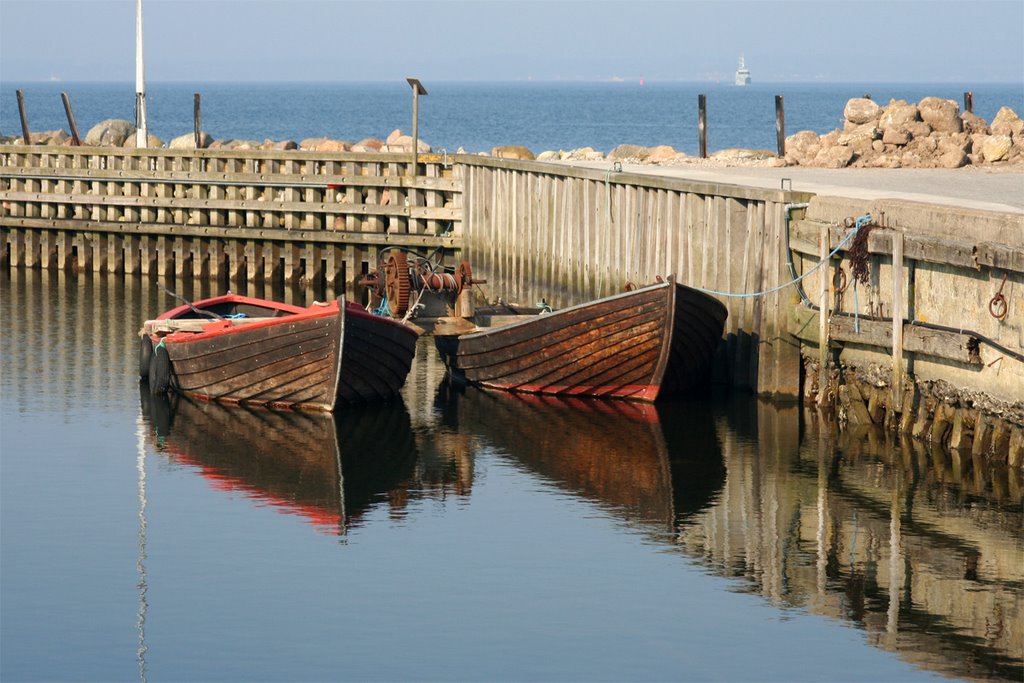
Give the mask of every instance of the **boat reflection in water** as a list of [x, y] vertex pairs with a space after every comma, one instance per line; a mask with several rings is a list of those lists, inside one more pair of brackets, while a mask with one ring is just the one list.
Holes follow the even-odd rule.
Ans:
[[665, 535], [664, 540], [671, 540], [676, 529], [687, 517], [711, 504], [724, 483], [726, 474], [711, 414], [705, 404], [695, 402], [654, 404], [618, 400], [580, 399], [541, 395], [485, 391], [462, 383], [445, 383], [439, 388], [437, 405], [445, 422], [462, 434], [470, 434], [556, 486], [598, 504], [622, 520]]
[[279, 411], [197, 402], [175, 395], [151, 395], [143, 384], [140, 390], [143, 415], [147, 418], [157, 450], [177, 463], [192, 467], [216, 488], [242, 494], [254, 502], [303, 518], [324, 533], [345, 535], [371, 509], [384, 504], [394, 512], [408, 501], [417, 467], [418, 454], [408, 412], [400, 400], [381, 405], [352, 407], [335, 415], [294, 411]]

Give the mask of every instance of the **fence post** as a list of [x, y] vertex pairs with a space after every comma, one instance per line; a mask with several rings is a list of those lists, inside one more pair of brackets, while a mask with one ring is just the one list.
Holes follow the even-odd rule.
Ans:
[[81, 142], [76, 123], [73, 113], [68, 94], [62, 91], [61, 96], [71, 132], [74, 145], [77, 146], [81, 146]]
[[776, 128], [778, 156], [781, 158], [785, 156], [785, 125], [783, 95], [775, 95]]
[[31, 145], [30, 133], [24, 101], [23, 90], [17, 89], [16, 93], [23, 135], [23, 143], [26, 145]]

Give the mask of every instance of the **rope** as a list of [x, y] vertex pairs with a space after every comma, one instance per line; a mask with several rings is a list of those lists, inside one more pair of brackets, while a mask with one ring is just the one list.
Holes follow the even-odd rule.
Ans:
[[691, 288], [704, 293], [720, 296], [741, 298], [756, 297], [774, 293], [796, 284], [813, 273], [825, 264], [849, 242], [853, 239], [860, 229], [869, 223], [871, 219], [870, 214], [866, 214], [857, 219], [852, 231], [830, 252], [826, 258], [820, 261], [808, 271], [788, 282], [770, 289], [752, 293], [731, 293], [691, 286]]

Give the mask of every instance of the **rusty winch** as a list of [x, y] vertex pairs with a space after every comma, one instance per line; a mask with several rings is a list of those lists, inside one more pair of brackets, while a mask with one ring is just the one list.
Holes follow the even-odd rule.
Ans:
[[[445, 309], [451, 308], [458, 297], [473, 284], [484, 284], [486, 280], [474, 279], [469, 262], [464, 260], [456, 267], [444, 266], [436, 251], [431, 256], [423, 256], [401, 248], [389, 248], [381, 252], [376, 270], [361, 278], [357, 283], [371, 288], [371, 306], [377, 313], [394, 317], [414, 317], [420, 309], [427, 309], [427, 315], [445, 315]], [[438, 302], [443, 303], [443, 308], [438, 309]]]

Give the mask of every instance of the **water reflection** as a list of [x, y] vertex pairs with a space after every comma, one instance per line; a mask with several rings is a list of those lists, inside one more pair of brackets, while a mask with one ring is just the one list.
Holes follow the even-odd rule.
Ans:
[[686, 517], [710, 504], [725, 481], [725, 471], [711, 413], [706, 404], [693, 403], [645, 404], [623, 401], [606, 401], [484, 391], [468, 385], [443, 383], [437, 394], [437, 406], [445, 424], [461, 434], [473, 436], [556, 486], [598, 504], [628, 523], [640, 523], [666, 533], [676, 530]]
[[[342, 411], [333, 417], [252, 411], [184, 401], [153, 403], [148, 391], [139, 392], [134, 363], [138, 323], [172, 303], [153, 281], [104, 275], [93, 278], [12, 270], [0, 285], [0, 317], [3, 321], [0, 391], [6, 421], [2, 430], [4, 479], [21, 482], [52, 511], [72, 499], [88, 514], [119, 485], [106, 468], [136, 467], [139, 504], [137, 530], [139, 677], [145, 679], [147, 569], [168, 570], [146, 555], [146, 490], [160, 490], [159, 468], [146, 473], [143, 466], [154, 457], [179, 464], [216, 486], [304, 521], [298, 533], [348, 534], [356, 527], [370, 532], [377, 511], [399, 521], [426, 512], [445, 522], [446, 507], [413, 505], [416, 500], [466, 501], [486, 495], [477, 471], [495, 459], [601, 509], [621, 524], [608, 533], [637, 533], [660, 549], [687, 557], [681, 575], [695, 564], [778, 607], [780, 616], [797, 609], [855, 626], [868, 642], [928, 671], [970, 679], [1024, 680], [1024, 519], [1022, 470], [875, 432], [840, 433], [813, 414], [740, 396], [694, 404], [641, 405], [521, 397], [448, 387], [429, 340], [422, 340], [401, 403]], [[97, 441], [117, 443], [113, 425], [134, 424], [142, 401], [141, 443], [133, 460], [116, 451], [91, 453], [87, 469], [60, 470], [55, 464], [79, 461], [20, 457], [19, 451], [53, 436], [44, 429], [22, 435], [18, 419], [39, 414], [52, 416], [53, 432], [94, 421]], [[32, 583], [33, 572], [5, 572], [5, 585], [28, 586], [30, 602], [41, 604], [52, 586]], [[37, 544], [17, 544], [17, 523], [5, 520], [4, 550], [9, 558]], [[102, 547], [117, 526], [89, 525], [90, 547]], [[4, 618], [31, 629], [30, 611], [18, 612], [7, 604]], [[104, 496], [71, 496], [82, 478]], [[486, 517], [479, 523], [500, 528], [507, 520]], [[207, 292], [178, 286], [175, 290], [201, 296]], [[490, 515], [487, 506], [475, 506], [472, 515]]]
[[143, 384], [139, 391], [143, 414], [156, 450], [178, 464], [190, 466], [215, 488], [241, 494], [257, 504], [300, 517], [322, 532], [341, 535], [359, 524], [368, 511], [379, 505], [387, 505], [394, 514], [405, 507], [412, 491], [420, 491], [416, 470], [418, 452], [408, 412], [401, 400], [378, 406], [341, 411], [336, 415], [230, 407], [173, 396], [153, 396]]

